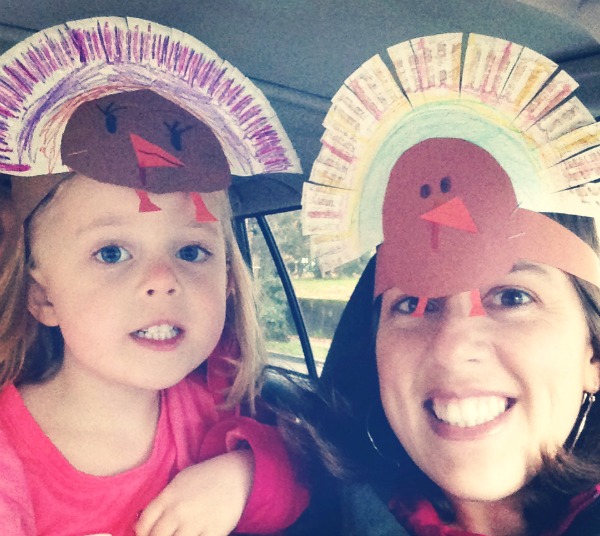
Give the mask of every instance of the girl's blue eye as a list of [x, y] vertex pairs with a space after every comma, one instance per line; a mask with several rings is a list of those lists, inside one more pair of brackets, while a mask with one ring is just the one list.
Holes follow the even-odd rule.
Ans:
[[176, 257], [187, 262], [197, 263], [205, 261], [210, 255], [206, 250], [201, 247], [197, 245], [187, 245], [178, 250], [176, 254]]
[[122, 247], [114, 245], [110, 245], [101, 248], [94, 254], [95, 258], [100, 261], [104, 263], [110, 264], [114, 264], [128, 260], [131, 258], [131, 254], [127, 250]]
[[514, 288], [506, 288], [508, 289], [503, 289], [494, 294], [493, 299], [493, 305], [509, 308], [515, 308], [527, 305], [533, 301], [532, 296], [526, 292], [522, 290]]

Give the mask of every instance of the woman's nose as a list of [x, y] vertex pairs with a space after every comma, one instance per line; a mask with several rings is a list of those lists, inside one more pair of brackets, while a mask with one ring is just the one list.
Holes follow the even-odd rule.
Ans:
[[167, 263], [162, 262], [149, 267], [145, 275], [142, 287], [145, 294], [150, 297], [167, 296], [175, 295], [180, 291], [180, 287], [176, 272], [172, 266]]
[[471, 315], [472, 302], [470, 293], [466, 292], [447, 298], [444, 305], [444, 311], [437, 321], [435, 331], [431, 339], [431, 348], [432, 356], [440, 363], [447, 365], [458, 362], [477, 362], [484, 359], [487, 348], [483, 325], [486, 321], [486, 317]]

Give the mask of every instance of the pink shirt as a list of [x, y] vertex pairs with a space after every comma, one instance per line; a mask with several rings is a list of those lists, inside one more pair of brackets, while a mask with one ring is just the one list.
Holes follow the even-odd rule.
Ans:
[[300, 514], [308, 502], [308, 492], [296, 483], [290, 462], [281, 439], [275, 429], [245, 417], [219, 418], [213, 399], [200, 375], [194, 374], [161, 393], [161, 411], [151, 454], [142, 465], [114, 476], [98, 477], [80, 472], [70, 464], [42, 431], [25, 406], [16, 387], [8, 385], [0, 395], [0, 515], [3, 536], [32, 535], [50, 535], [79, 536], [101, 534], [116, 536], [131, 536], [138, 515], [178, 472], [192, 464], [235, 448], [240, 440], [251, 446], [255, 459], [255, 472], [252, 492], [237, 529], [242, 532], [265, 533], [277, 531], [291, 524]]

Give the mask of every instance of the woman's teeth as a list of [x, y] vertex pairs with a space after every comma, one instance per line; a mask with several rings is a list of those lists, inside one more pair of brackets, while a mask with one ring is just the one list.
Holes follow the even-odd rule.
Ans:
[[139, 330], [134, 332], [134, 336], [141, 338], [155, 340], [166, 340], [171, 339], [177, 336], [181, 331], [179, 328], [169, 325], [164, 324], [162, 325], [152, 326], [144, 330]]
[[434, 399], [432, 403], [432, 410], [437, 419], [451, 425], [465, 428], [482, 424], [491, 421], [504, 412], [505, 412], [508, 406], [508, 401], [506, 398], [497, 396], [484, 396], [480, 397], [472, 397], [460, 399], [440, 400]]

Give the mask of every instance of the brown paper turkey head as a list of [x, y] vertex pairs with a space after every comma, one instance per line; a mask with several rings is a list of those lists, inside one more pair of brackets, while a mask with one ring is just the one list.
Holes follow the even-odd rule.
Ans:
[[473, 305], [472, 314], [484, 314], [477, 289], [508, 273], [518, 261], [528, 261], [546, 264], [578, 276], [598, 285], [600, 281], [597, 256], [591, 248], [577, 236], [543, 214], [519, 208], [510, 178], [496, 160], [484, 149], [462, 139], [439, 138], [424, 140], [403, 153], [392, 168], [383, 204], [383, 244], [378, 248], [375, 296], [394, 286], [410, 295], [420, 298], [415, 315], [423, 314], [428, 298], [443, 297], [466, 291], [472, 291]]
[[61, 153], [63, 164], [81, 174], [102, 182], [135, 188], [140, 199], [140, 211], [161, 210], [150, 199], [148, 192], [158, 194], [182, 191], [189, 192], [196, 209], [196, 218], [200, 221], [215, 221], [206, 207], [200, 193], [221, 190], [229, 186], [231, 179], [228, 163], [218, 140], [210, 128], [194, 116], [151, 90], [141, 90], [114, 94], [87, 102], [78, 107], [67, 123], [62, 140]]

